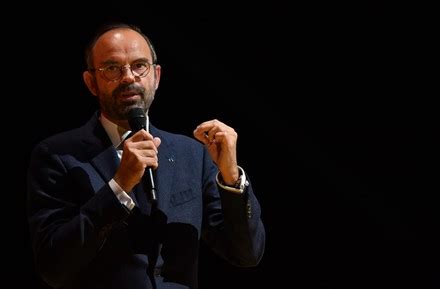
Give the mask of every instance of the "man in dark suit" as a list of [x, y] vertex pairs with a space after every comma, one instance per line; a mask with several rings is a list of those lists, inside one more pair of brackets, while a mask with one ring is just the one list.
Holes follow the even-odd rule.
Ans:
[[[236, 152], [237, 132], [217, 119], [204, 122], [193, 131], [197, 141], [182, 135], [173, 134], [160, 130], [149, 124], [147, 113], [159, 84], [161, 68], [150, 40], [137, 27], [121, 24], [103, 27], [91, 42], [86, 51], [88, 70], [83, 73], [84, 80], [91, 93], [99, 99], [100, 108], [84, 126], [51, 137], [39, 143], [33, 151], [28, 174], [28, 202], [31, 239], [37, 271], [48, 284], [57, 288], [116, 288], [120, 289], [181, 288], [197, 288], [197, 275], [199, 240], [203, 238], [212, 249], [235, 266], [256, 266], [262, 257], [265, 243], [265, 231], [260, 218], [260, 207], [244, 170], [237, 165]], [[140, 108], [141, 112], [141, 130], [134, 129], [129, 120], [131, 112]], [[149, 180], [151, 168], [153, 180]]]

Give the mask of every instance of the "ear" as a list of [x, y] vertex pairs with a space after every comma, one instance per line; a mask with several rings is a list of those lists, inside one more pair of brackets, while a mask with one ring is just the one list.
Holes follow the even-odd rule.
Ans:
[[154, 72], [155, 80], [154, 78], [155, 84], [155, 90], [157, 90], [159, 86], [160, 79], [161, 73], [161, 66], [159, 65], [155, 65], [154, 68]]
[[91, 93], [96, 96], [98, 95], [97, 90], [98, 92], [96, 81], [94, 76], [91, 72], [87, 71], [84, 71], [83, 74], [83, 79], [86, 85]]

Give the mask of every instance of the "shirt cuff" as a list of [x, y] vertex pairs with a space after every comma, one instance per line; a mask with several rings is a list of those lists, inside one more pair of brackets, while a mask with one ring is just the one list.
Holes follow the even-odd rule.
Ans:
[[108, 184], [109, 184], [110, 187], [115, 194], [120, 203], [125, 206], [130, 210], [132, 210], [135, 205], [134, 201], [131, 198], [119, 185], [114, 179], [111, 179]]
[[223, 189], [231, 192], [238, 193], [242, 194], [244, 192], [245, 188], [245, 187], [249, 185], [249, 183], [246, 178], [246, 175], [243, 169], [239, 166], [238, 165], [239, 173], [239, 178], [237, 181], [235, 186], [231, 186], [224, 184], [222, 178], [219, 171], [217, 174], [216, 179], [217, 184]]

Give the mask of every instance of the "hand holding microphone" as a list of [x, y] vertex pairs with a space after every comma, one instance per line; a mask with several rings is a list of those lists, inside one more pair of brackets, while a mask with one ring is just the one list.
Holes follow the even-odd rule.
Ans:
[[138, 184], [143, 176], [145, 175], [148, 186], [150, 190], [149, 195], [151, 201], [156, 202], [157, 201], [153, 170], [158, 167], [157, 150], [161, 142], [159, 138], [155, 137], [155, 139], [148, 131], [148, 120], [144, 112], [141, 108], [137, 108], [130, 110], [127, 116], [132, 133], [130, 137], [124, 142], [124, 152], [122, 155], [120, 167], [117, 172], [114, 178], [117, 183], [126, 191], [128, 192], [132, 190], [134, 186]]

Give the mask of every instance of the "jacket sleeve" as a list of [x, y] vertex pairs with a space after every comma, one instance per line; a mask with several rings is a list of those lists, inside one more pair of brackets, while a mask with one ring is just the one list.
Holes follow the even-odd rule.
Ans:
[[50, 153], [48, 145], [42, 143], [33, 150], [28, 171], [28, 214], [30, 234], [36, 269], [47, 283], [55, 287], [59, 287], [69, 282], [78, 272], [92, 261], [105, 241], [106, 233], [112, 224], [123, 219], [129, 215], [128, 211], [118, 200], [107, 184], [103, 185], [95, 194], [93, 191], [89, 200], [80, 200], [81, 194], [77, 191], [79, 187], [76, 183], [82, 179], [87, 178], [86, 174], [68, 170], [59, 155]]
[[204, 175], [203, 179], [204, 201], [204, 216], [202, 237], [215, 252], [232, 264], [241, 267], [247, 267], [256, 266], [260, 261], [263, 255], [265, 246], [265, 230], [261, 218], [261, 212], [259, 203], [253, 192], [248, 176], [246, 176], [249, 181], [242, 194], [233, 193], [222, 189], [217, 185], [216, 176], [218, 170], [210, 158], [206, 150], [204, 150], [205, 154], [204, 159]]

